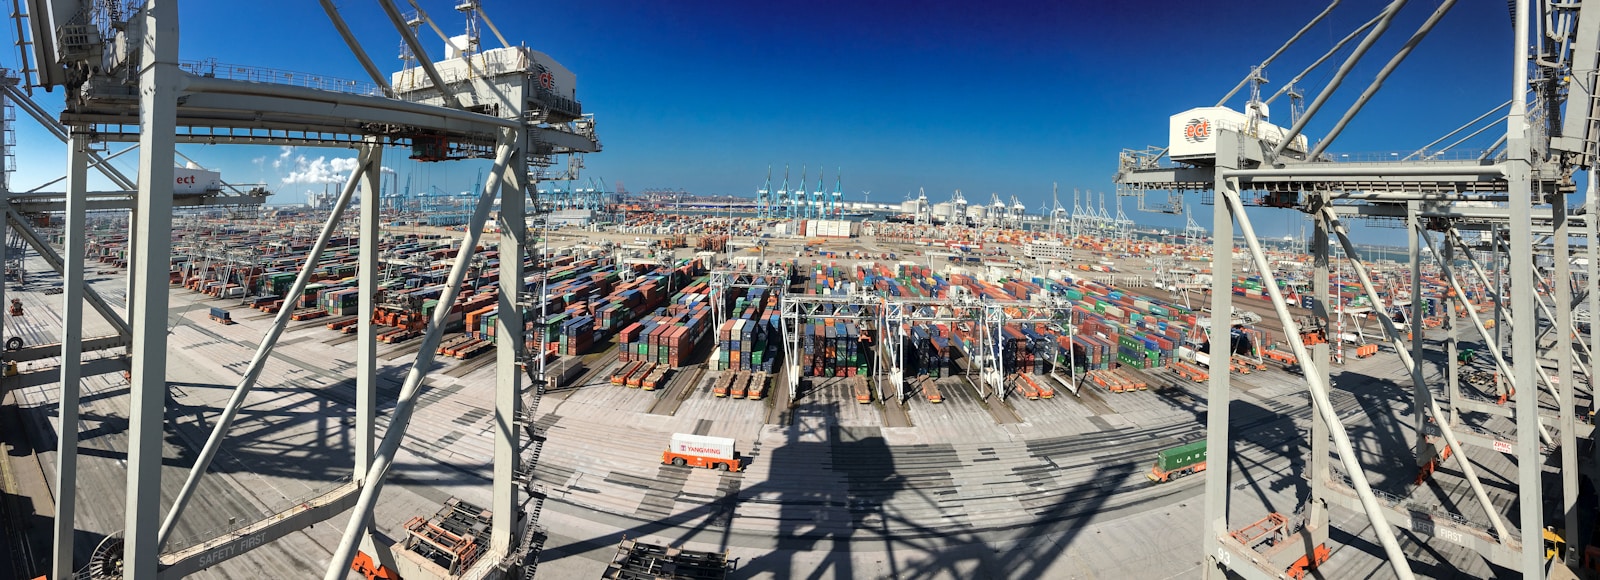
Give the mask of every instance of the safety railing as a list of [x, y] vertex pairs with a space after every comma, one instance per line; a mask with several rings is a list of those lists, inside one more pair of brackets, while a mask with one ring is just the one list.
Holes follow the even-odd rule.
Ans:
[[181, 70], [203, 77], [269, 84], [286, 85], [352, 94], [372, 96], [384, 96], [377, 85], [369, 82], [346, 79], [325, 75], [261, 67], [220, 63], [212, 59], [198, 61], [185, 61], [178, 64]]

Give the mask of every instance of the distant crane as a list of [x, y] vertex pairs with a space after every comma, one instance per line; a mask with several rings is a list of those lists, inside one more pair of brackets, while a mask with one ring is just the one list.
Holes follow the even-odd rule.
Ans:
[[950, 203], [950, 214], [948, 217], [948, 223], [964, 223], [966, 218], [968, 202], [966, 201], [962, 192], [960, 189], [956, 189], [953, 194]]
[[809, 213], [814, 217], [826, 217], [823, 204], [824, 198], [824, 194], [823, 190], [824, 184], [824, 176], [823, 169], [819, 167], [819, 171], [818, 184], [812, 195], [810, 202], [810, 209]]
[[785, 219], [790, 219], [796, 217], [793, 212], [794, 208], [789, 183], [789, 174], [790, 168], [787, 164], [785, 168], [783, 184], [779, 190], [777, 200], [777, 206], [773, 209], [774, 217], [779, 217]]
[[1049, 214], [1051, 232], [1058, 235], [1062, 233], [1063, 222], [1067, 221], [1067, 212], [1060, 202], [1058, 185], [1053, 183], [1052, 201], [1053, 199], [1053, 207]]
[[1099, 204], [1098, 209], [1094, 215], [1097, 226], [1103, 233], [1111, 227], [1113, 219], [1106, 209], [1104, 192], [1099, 192]]
[[842, 212], [843, 203], [842, 182], [841, 168], [836, 167], [836, 179], [834, 191], [832, 192], [827, 212], [830, 217], [838, 217]]
[[771, 181], [772, 167], [769, 165], [766, 179], [764, 185], [757, 191], [756, 206], [756, 214], [758, 218], [773, 218], [772, 212]]
[[1117, 238], [1124, 241], [1131, 239], [1132, 228], [1135, 223], [1125, 215], [1123, 209], [1121, 196], [1117, 196], [1116, 199], [1117, 210], [1116, 217], [1114, 221], [1116, 234]]
[[915, 223], [919, 225], [928, 225], [932, 222], [930, 209], [924, 189], [919, 187], [918, 197], [916, 201], [916, 206]]
[[806, 184], [807, 180], [808, 166], [804, 164], [802, 166], [802, 174], [800, 178], [798, 191], [792, 193], [799, 195], [792, 195], [792, 201], [795, 205], [794, 213], [794, 217], [805, 218], [810, 218], [809, 195]]

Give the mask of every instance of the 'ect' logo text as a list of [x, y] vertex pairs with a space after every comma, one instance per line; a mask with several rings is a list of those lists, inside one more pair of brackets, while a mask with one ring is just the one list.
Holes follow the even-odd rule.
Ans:
[[1211, 125], [1208, 119], [1201, 118], [1196, 118], [1188, 121], [1183, 130], [1185, 140], [1191, 143], [1200, 143], [1205, 141], [1211, 136]]

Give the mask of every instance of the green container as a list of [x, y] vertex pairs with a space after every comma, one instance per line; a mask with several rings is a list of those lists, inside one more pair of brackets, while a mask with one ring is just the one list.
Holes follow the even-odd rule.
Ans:
[[1206, 460], [1206, 441], [1203, 440], [1158, 452], [1156, 466], [1160, 471], [1171, 471], [1191, 466]]

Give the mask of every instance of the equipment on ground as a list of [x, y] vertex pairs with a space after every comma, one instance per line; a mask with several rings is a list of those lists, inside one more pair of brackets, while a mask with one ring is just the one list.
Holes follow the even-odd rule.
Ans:
[[1202, 440], [1158, 452], [1156, 460], [1147, 478], [1156, 483], [1165, 482], [1205, 470], [1207, 453], [1206, 441]]
[[397, 573], [385, 566], [376, 562], [371, 556], [364, 552], [358, 551], [352, 563], [351, 569], [360, 574], [367, 580], [402, 580]]
[[740, 461], [735, 453], [735, 439], [689, 434], [675, 433], [671, 437], [668, 449], [663, 452], [662, 463], [681, 467], [685, 466], [713, 468], [719, 470], [736, 472], [740, 470]]

